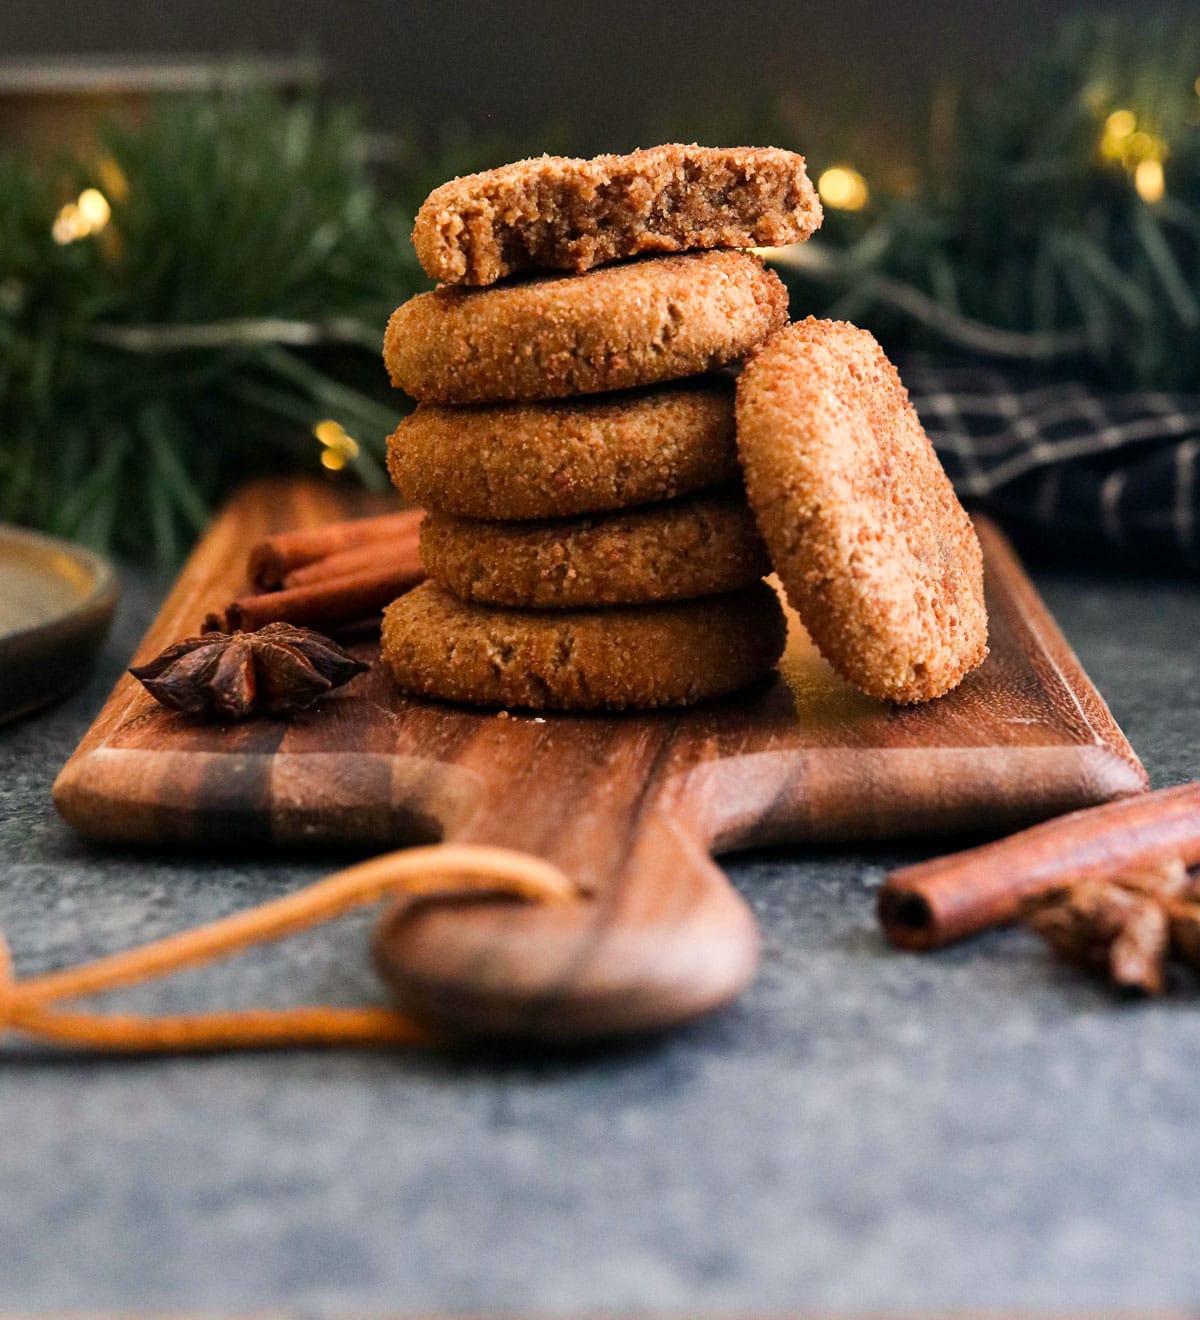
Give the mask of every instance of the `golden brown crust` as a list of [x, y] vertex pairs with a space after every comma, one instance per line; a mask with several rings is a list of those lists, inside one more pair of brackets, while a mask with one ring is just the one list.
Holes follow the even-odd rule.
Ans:
[[776, 148], [709, 148], [691, 144], [667, 144], [625, 155], [605, 155], [590, 159], [542, 156], [448, 181], [430, 194], [417, 213], [412, 239], [420, 262], [430, 277], [448, 284], [487, 285], [521, 271], [558, 270], [580, 273], [602, 264], [643, 254], [790, 244], [807, 239], [821, 223], [821, 207], [800, 155]]
[[551, 276], [475, 291], [444, 286], [408, 300], [391, 315], [384, 339], [384, 358], [393, 384], [422, 401], [459, 404], [552, 399], [632, 388], [702, 373], [740, 359], [787, 318], [787, 290], [756, 256], [739, 252], [715, 251], [642, 260], [570, 277]]
[[421, 557], [430, 579], [462, 600], [508, 606], [547, 609], [638, 604], [706, 596], [744, 588], [771, 571], [766, 552], [741, 489], [734, 489], [643, 508], [589, 517], [533, 522], [492, 522], [428, 514], [421, 527]]
[[901, 703], [924, 701], [950, 691], [987, 656], [987, 625], [980, 544], [910, 403], [897, 372], [871, 335], [847, 323], [809, 320], [788, 327], [766, 342], [740, 377], [737, 394], [738, 439], [749, 499], [779, 578], [821, 652], [838, 671], [868, 694]]
[[412, 505], [471, 518], [528, 519], [563, 517], [656, 502], [734, 480], [739, 476], [734, 427], [734, 385], [717, 376], [654, 388], [560, 402], [461, 407], [421, 405], [403, 421], [388, 443], [388, 467], [395, 485]]
[[734, 691], [768, 672], [783, 650], [786, 624], [777, 597], [768, 585], [757, 583], [741, 592], [680, 603], [552, 612], [504, 609], [461, 602], [429, 581], [394, 602], [384, 613], [381, 658], [404, 692], [475, 705], [570, 710], [649, 708], [690, 704]]

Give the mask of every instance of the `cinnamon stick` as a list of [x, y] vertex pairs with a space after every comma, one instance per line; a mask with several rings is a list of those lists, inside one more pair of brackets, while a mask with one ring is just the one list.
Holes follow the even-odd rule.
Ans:
[[358, 575], [387, 568], [417, 572], [420, 566], [418, 534], [415, 526], [411, 532], [406, 532], [394, 542], [373, 543], [340, 552], [308, 563], [287, 573], [282, 582], [283, 589], [288, 590], [347, 575]]
[[262, 591], [280, 587], [289, 572], [311, 562], [363, 545], [391, 541], [415, 531], [423, 515], [421, 510], [406, 510], [397, 513], [368, 518], [355, 519], [282, 533], [268, 538], [253, 547], [250, 551], [248, 569], [251, 582]]
[[1140, 871], [1178, 859], [1187, 867], [1200, 863], [1200, 781], [1133, 797], [1066, 815], [993, 843], [891, 872], [878, 896], [878, 917], [888, 937], [898, 948], [930, 950], [990, 926], [1016, 919], [1024, 901], [1068, 884]]
[[253, 631], [270, 622], [283, 622], [301, 626], [328, 629], [378, 614], [385, 606], [420, 582], [424, 575], [419, 564], [407, 564], [386, 566], [373, 572], [342, 575], [292, 589], [251, 595], [233, 602], [226, 610], [224, 631]]

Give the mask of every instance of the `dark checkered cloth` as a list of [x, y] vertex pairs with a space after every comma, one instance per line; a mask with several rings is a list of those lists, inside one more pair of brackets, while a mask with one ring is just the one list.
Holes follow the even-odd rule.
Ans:
[[1190, 573], [1200, 572], [1200, 396], [1159, 393], [1107, 393], [1081, 383], [1032, 377], [983, 365], [949, 365], [917, 356], [900, 360], [901, 373], [924, 424], [960, 496], [971, 505], [990, 511], [1013, 532], [1026, 551], [1086, 567], [1101, 564]]

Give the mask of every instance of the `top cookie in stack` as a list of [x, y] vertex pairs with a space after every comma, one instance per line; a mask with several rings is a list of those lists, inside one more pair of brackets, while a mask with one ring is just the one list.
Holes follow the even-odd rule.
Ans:
[[446, 284], [487, 285], [525, 271], [565, 271], [578, 274], [600, 265], [642, 255], [788, 244], [807, 240], [821, 223], [821, 210], [801, 156], [773, 148], [706, 148], [695, 145], [668, 144], [626, 155], [604, 155], [589, 160], [544, 156], [447, 182], [432, 193], [418, 212], [412, 238], [419, 260], [430, 277]]
[[545, 157], [447, 183], [419, 211], [413, 241], [425, 269], [444, 284], [401, 305], [389, 322], [383, 353], [393, 382], [421, 404], [390, 439], [388, 464], [400, 492], [428, 509], [421, 549], [431, 581], [390, 608], [384, 627], [384, 660], [408, 691], [482, 704], [579, 709], [682, 704], [731, 691], [770, 669], [782, 648], [784, 627], [774, 594], [758, 581], [770, 567], [739, 483], [731, 382], [703, 374], [740, 360], [787, 321], [787, 290], [755, 256], [733, 248], [805, 240], [820, 223], [820, 208], [800, 156], [785, 151], [671, 146], [586, 161]]

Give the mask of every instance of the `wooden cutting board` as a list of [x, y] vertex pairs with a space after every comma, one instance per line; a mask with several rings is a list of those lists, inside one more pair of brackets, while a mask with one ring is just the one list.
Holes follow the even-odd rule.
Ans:
[[[406, 1005], [473, 1028], [558, 1038], [662, 1026], [713, 1008], [735, 996], [753, 975], [759, 940], [750, 912], [710, 855], [768, 843], [849, 840], [962, 831], [995, 833], [1146, 788], [1144, 770], [995, 526], [980, 518], [991, 623], [991, 656], [954, 694], [920, 707], [894, 708], [856, 693], [823, 663], [796, 620], [779, 677], [738, 696], [681, 712], [580, 716], [484, 712], [402, 697], [377, 667], [290, 724], [263, 719], [232, 726], [201, 725], [158, 708], [135, 680], [124, 676], [55, 784], [55, 804], [68, 821], [91, 838], [189, 846], [345, 842], [376, 849], [438, 839], [512, 846], [552, 860], [590, 892], [581, 903], [542, 909], [499, 902], [431, 907], [380, 929], [376, 959]], [[247, 547], [271, 531], [380, 510], [378, 501], [318, 483], [283, 481], [251, 485], [234, 499], [202, 540], [132, 662], [147, 661], [242, 591]], [[378, 658], [375, 643], [361, 644], [362, 658]]]

